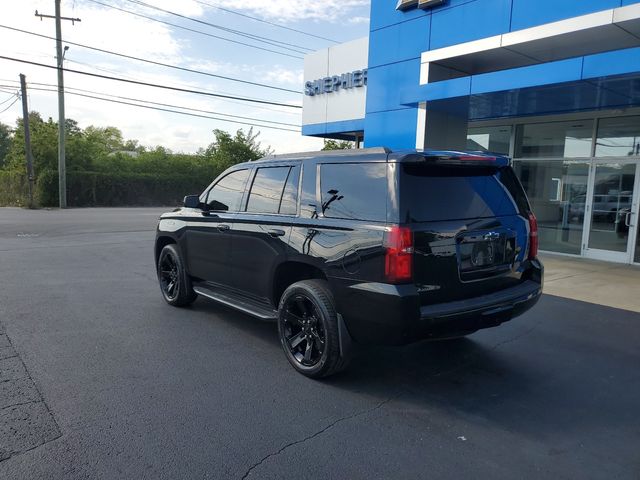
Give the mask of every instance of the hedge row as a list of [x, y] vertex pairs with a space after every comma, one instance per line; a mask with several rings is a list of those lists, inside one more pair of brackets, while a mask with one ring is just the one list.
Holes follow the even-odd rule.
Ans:
[[[168, 174], [153, 174], [126, 172], [120, 173], [110, 173], [77, 171], [79, 172], [67, 172], [67, 204], [71, 207], [104, 206], [157, 206], [176, 205], [188, 194], [199, 194], [214, 177], [203, 178], [199, 176]], [[0, 171], [0, 205], [26, 205], [27, 191], [24, 175]], [[34, 194], [36, 205], [44, 207], [58, 205], [58, 171], [44, 170], [38, 176]]]
[[20, 173], [12, 171], [0, 171], [0, 206], [25, 206], [28, 202], [28, 185], [25, 173]]

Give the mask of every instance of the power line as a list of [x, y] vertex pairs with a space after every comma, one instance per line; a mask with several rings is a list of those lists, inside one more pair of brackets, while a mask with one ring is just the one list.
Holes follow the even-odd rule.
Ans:
[[[125, 0], [125, 1], [151, 9], [155, 10], [184, 19], [188, 20], [217, 29], [218, 29], [247, 38], [255, 40], [281, 48], [303, 54], [306, 52], [297, 49], [302, 49], [308, 51], [312, 51], [312, 48], [297, 45], [270, 38], [244, 32], [244, 31], [233, 29], [188, 16], [175, 12], [150, 4], [144, 2], [140, 0]], [[284, 46], [293, 47], [295, 48], [288, 48]]]
[[106, 4], [97, 0], [86, 0], [88, 1], [126, 13], [152, 21], [195, 33], [241, 45], [256, 49], [273, 53], [280, 55], [302, 60], [302, 57], [285, 53], [254, 45], [223, 37], [187, 27], [151, 17], [146, 15], [121, 8], [114, 5]]
[[[301, 112], [299, 111], [290, 111], [280, 108], [275, 108], [263, 105], [253, 104], [248, 105], [240, 101], [236, 101], [223, 98], [217, 98], [216, 101], [239, 105], [247, 108], [263, 110], [277, 113], [283, 115], [299, 116]], [[92, 68], [103, 72], [119, 74], [117, 71], [97, 67], [88, 63], [76, 61], [65, 57], [66, 62], [74, 63]], [[167, 85], [187, 88], [191, 85], [180, 83], [167, 84]], [[232, 94], [224, 91], [214, 92], [206, 89], [202, 89], [203, 92], [218, 93], [225, 95], [232, 95]], [[0, 82], [18, 83], [18, 80], [0, 78]], [[34, 82], [29, 83], [33, 85], [51, 85]], [[127, 75], [122, 75], [122, 77], [134, 80], [134, 78]], [[65, 87], [68, 88], [83, 91], [82, 89], [71, 87]]]
[[328, 41], [335, 43], [340, 43], [336, 40], [325, 37], [320, 36], [313, 34], [300, 30], [285, 26], [274, 22], [269, 21], [256, 17], [233, 10], [215, 5], [210, 4], [201, 0], [193, 0], [197, 3], [214, 8], [218, 9], [225, 12], [233, 14], [253, 20], [273, 26], [294, 32], [316, 38]]
[[12, 103], [7, 107], [4, 110], [0, 111], [0, 115], [1, 114], [5, 112], [11, 108], [20, 98], [20, 96], [16, 96], [16, 97]]
[[[264, 104], [301, 109], [302, 107], [298, 105], [294, 105], [271, 101], [253, 99], [229, 95], [225, 95], [190, 89], [173, 87], [135, 80], [131, 80], [112, 76], [93, 73], [66, 68], [62, 68], [63, 71], [99, 78], [146, 86], [170, 90], [221, 98], [226, 98], [254, 103]], [[40, 63], [0, 55], [0, 59], [33, 65], [53, 69], [58, 69], [58, 67]]]
[[[235, 82], [288, 92], [297, 94], [302, 93], [299, 91], [250, 81], [211, 73], [170, 64], [134, 56], [122, 53], [82, 44], [69, 41], [65, 41], [65, 43], [87, 49], [120, 57], [164, 67], [207, 76]], [[53, 37], [0, 24], [0, 28], [4, 28], [10, 30], [30, 35], [48, 39], [55, 40]]]
[[[136, 98], [109, 94], [102, 92], [72, 87], [66, 87], [67, 90], [74, 90], [80, 92], [88, 93], [126, 100], [152, 104], [165, 107], [176, 108], [191, 111], [216, 115], [228, 116], [229, 117], [261, 122], [271, 124], [300, 128], [300, 125], [295, 124], [262, 119], [253, 117], [243, 116], [207, 110], [199, 109], [172, 104], [158, 102]], [[46, 83], [34, 82], [30, 82], [30, 85], [34, 85], [50, 87], [55, 87], [55, 85]], [[51, 91], [48, 90], [31, 87], [30, 88], [36, 90]], [[5, 87], [5, 85], [0, 85], [0, 87]], [[73, 94], [73, 92], [69, 92], [68, 93]]]
[[8, 102], [17, 95], [17, 92], [13, 92], [5, 89], [0, 89], [0, 91], [1, 91], [5, 93], [10, 93], [10, 96], [5, 100], [1, 102], [0, 101], [0, 105], [2, 105]]
[[[267, 129], [271, 129], [299, 133], [301, 131], [287, 128], [234, 120], [199, 114], [180, 111], [171, 109], [152, 106], [112, 99], [74, 92], [66, 91], [67, 94], [104, 101], [107, 102], [133, 106], [141, 108], [166, 112], [201, 118], [211, 119], [213, 120], [238, 124], [258, 127]], [[57, 90], [31, 87], [32, 90], [51, 92], [57, 92]]]

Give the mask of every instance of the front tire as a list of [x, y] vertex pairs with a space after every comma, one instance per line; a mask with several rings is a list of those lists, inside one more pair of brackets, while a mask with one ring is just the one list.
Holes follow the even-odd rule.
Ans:
[[332, 375], [346, 368], [349, 362], [349, 357], [346, 351], [341, 353], [338, 320], [333, 298], [326, 281], [320, 280], [305, 280], [293, 284], [286, 289], [281, 298], [279, 306], [278, 326], [280, 341], [288, 361], [299, 373], [311, 378], [320, 378]]
[[173, 306], [180, 307], [191, 304], [197, 298], [197, 294], [193, 290], [190, 279], [186, 272], [179, 250], [175, 244], [169, 244], [164, 247], [160, 253], [157, 264], [157, 273], [160, 286], [163, 297], [168, 304]]

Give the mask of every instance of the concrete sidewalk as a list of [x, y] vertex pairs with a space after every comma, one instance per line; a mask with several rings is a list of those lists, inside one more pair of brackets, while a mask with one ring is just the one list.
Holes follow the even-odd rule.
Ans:
[[640, 267], [564, 256], [546, 253], [540, 255], [545, 267], [545, 277], [544, 292], [551, 295], [638, 312], [640, 312]]

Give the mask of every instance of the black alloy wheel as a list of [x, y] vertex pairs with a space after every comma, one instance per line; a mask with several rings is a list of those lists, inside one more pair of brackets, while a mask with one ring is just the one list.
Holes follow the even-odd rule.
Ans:
[[317, 364], [325, 351], [326, 335], [318, 313], [312, 301], [301, 294], [290, 296], [284, 306], [284, 334], [291, 356], [304, 367], [311, 367]]
[[313, 279], [297, 282], [287, 287], [280, 300], [279, 307], [278, 328], [282, 347], [289, 362], [296, 370], [306, 376], [313, 378], [326, 377], [344, 369], [349, 364], [350, 354], [346, 346], [340, 347], [339, 318], [334, 305], [333, 296], [326, 281]]
[[176, 306], [184, 306], [190, 304], [196, 299], [197, 295], [192, 288], [191, 282], [184, 269], [183, 263], [178, 249], [175, 244], [169, 244], [164, 247], [159, 256], [157, 266], [157, 271], [160, 287], [165, 301], [171, 305]]
[[165, 296], [169, 300], [173, 300], [177, 297], [179, 290], [180, 277], [176, 261], [174, 257], [170, 252], [161, 257], [159, 268], [160, 270], [160, 281], [162, 290]]

